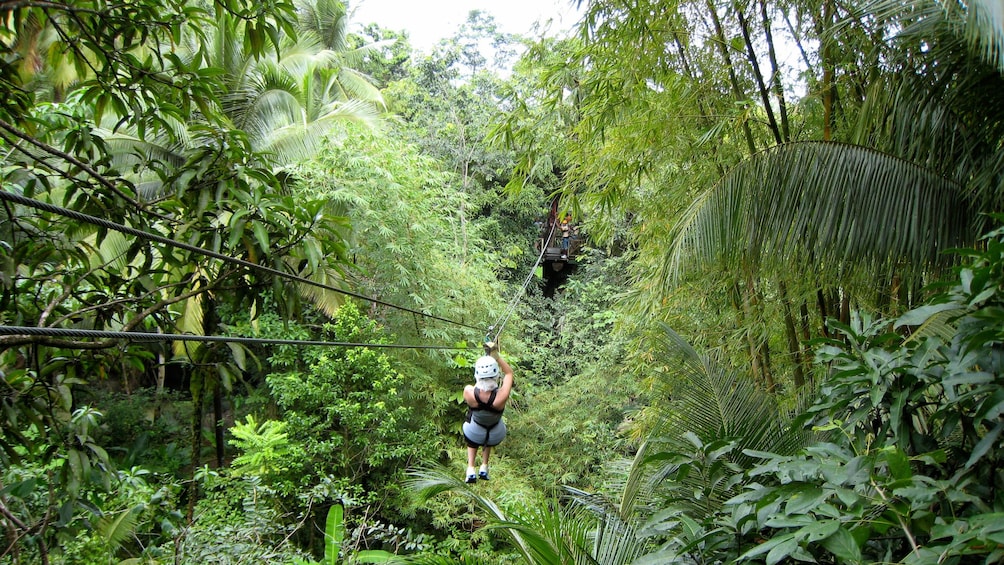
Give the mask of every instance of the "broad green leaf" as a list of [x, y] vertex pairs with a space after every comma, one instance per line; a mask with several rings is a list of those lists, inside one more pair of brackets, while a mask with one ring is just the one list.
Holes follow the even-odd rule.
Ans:
[[355, 554], [353, 561], [360, 563], [385, 563], [390, 561], [396, 557], [395, 554], [380, 550], [362, 550]]
[[843, 524], [837, 520], [821, 520], [802, 528], [796, 535], [796, 537], [803, 537], [808, 542], [815, 542], [827, 538], [835, 533]]
[[267, 227], [261, 221], [255, 221], [252, 225], [255, 237], [262, 251], [266, 253], [270, 251], [270, 240]]
[[845, 528], [840, 528], [832, 535], [821, 542], [825, 548], [838, 558], [839, 561], [845, 563], [860, 563], [862, 559], [861, 549], [851, 534]]
[[971, 456], [964, 466], [968, 469], [975, 464], [988, 452], [995, 447], [998, 438], [1004, 430], [1004, 422], [999, 422], [996, 426], [981, 439], [973, 449]]
[[904, 326], [917, 326], [921, 325], [927, 321], [934, 315], [942, 312], [961, 309], [959, 305], [951, 302], [939, 304], [927, 305], [916, 308], [906, 313], [897, 319], [894, 325], [897, 329]]
[[797, 541], [793, 535], [783, 536], [784, 539], [773, 547], [767, 554], [765, 562], [769, 565], [775, 565], [791, 555], [799, 547]]
[[785, 513], [790, 516], [804, 514], [810, 511], [827, 498], [828, 493], [822, 489], [817, 487], [808, 487], [795, 493], [788, 500], [785, 506]]
[[345, 530], [343, 522], [344, 512], [343, 506], [339, 504], [335, 504], [329, 510], [326, 520], [326, 524], [324, 537], [325, 543], [324, 561], [325, 565], [337, 565], [341, 547], [345, 534]]

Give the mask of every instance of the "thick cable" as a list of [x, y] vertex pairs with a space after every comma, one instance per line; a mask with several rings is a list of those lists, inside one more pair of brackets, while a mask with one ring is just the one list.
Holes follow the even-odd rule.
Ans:
[[472, 329], [481, 329], [475, 326], [444, 318], [349, 291], [314, 281], [269, 267], [202, 248], [99, 218], [32, 199], [6, 191], [0, 191], [0, 199], [6, 200], [73, 219], [88, 223], [137, 237], [221, 260], [264, 272], [366, 301], [415, 314], [428, 318]]
[[[547, 246], [554, 234], [557, 223], [556, 218], [551, 226], [551, 230], [547, 238], [541, 246], [540, 253], [535, 263], [529, 272], [521, 288], [516, 292], [497, 322], [489, 328], [490, 341], [497, 342], [500, 335], [506, 323], [515, 311], [516, 305], [522, 296], [531, 281], [536, 269], [540, 264], [546, 252]], [[496, 329], [494, 336], [491, 336], [492, 329]]]
[[243, 337], [237, 336], [201, 336], [190, 334], [175, 334], [109, 331], [56, 328], [46, 328], [0, 325], [0, 335], [13, 336], [38, 336], [72, 338], [122, 339], [133, 341], [180, 341], [286, 345], [309, 346], [332, 346], [378, 348], [457, 350], [466, 350], [470, 347], [449, 346], [361, 343], [313, 340], [299, 340]]

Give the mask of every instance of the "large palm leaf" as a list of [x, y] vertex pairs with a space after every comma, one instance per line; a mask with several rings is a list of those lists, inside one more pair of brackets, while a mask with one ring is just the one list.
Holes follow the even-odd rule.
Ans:
[[620, 504], [623, 510], [635, 506], [634, 496], [657, 497], [661, 494], [651, 486], [675, 475], [677, 482], [668, 486], [671, 491], [682, 487], [687, 492], [704, 491], [704, 500], [680, 498], [679, 503], [699, 513], [717, 507], [730, 496], [730, 486], [725, 481], [714, 484], [701, 484], [710, 477], [677, 472], [681, 464], [735, 466], [737, 470], [749, 468], [754, 461], [744, 452], [748, 450], [793, 453], [810, 439], [806, 434], [790, 427], [791, 416], [778, 402], [777, 396], [759, 387], [750, 379], [726, 369], [709, 356], [700, 354], [684, 339], [667, 325], [659, 323], [649, 339], [658, 364], [672, 369], [661, 374], [654, 385], [655, 399], [649, 408], [653, 424], [643, 448], [633, 462]]
[[669, 401], [653, 403], [653, 409], [660, 414], [660, 424], [653, 432], [654, 436], [680, 439], [685, 432], [696, 434], [704, 443], [725, 438], [737, 439], [740, 448], [788, 453], [798, 448], [803, 440], [788, 428], [789, 417], [779, 404], [777, 395], [763, 389], [747, 377], [728, 370], [709, 356], [700, 354], [681, 336], [664, 323], [659, 323], [651, 337], [652, 347], [659, 361], [673, 368], [671, 372], [664, 374], [655, 386], [657, 394]]
[[904, 262], [914, 265], [927, 265], [944, 260], [943, 251], [975, 241], [973, 221], [977, 213], [963, 196], [961, 185], [897, 157], [855, 145], [825, 142], [783, 144], [753, 156], [730, 171], [718, 184], [693, 203], [681, 219], [664, 262], [665, 277], [672, 280], [684, 272], [718, 262], [736, 268], [752, 265], [785, 272], [793, 263], [836, 273], [841, 266], [853, 265], [882, 266]]
[[957, 180], [983, 211], [1000, 211], [1001, 179], [1004, 174], [1004, 158], [999, 149], [1004, 132], [1004, 69], [1000, 63], [1000, 46], [1004, 41], [1004, 31], [1000, 26], [1004, 10], [999, 2], [971, 2], [966, 9], [958, 3], [932, 0], [914, 0], [910, 2], [879, 0], [865, 6], [878, 29], [899, 30], [881, 49], [886, 72], [871, 84], [851, 141], [888, 152]]

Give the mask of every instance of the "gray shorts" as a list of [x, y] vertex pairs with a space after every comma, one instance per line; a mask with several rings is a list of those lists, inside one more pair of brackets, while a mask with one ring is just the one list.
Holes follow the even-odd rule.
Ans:
[[466, 442], [469, 447], [479, 447], [486, 446], [491, 447], [499, 445], [506, 437], [507, 431], [504, 420], [500, 420], [497, 424], [489, 430], [477, 423], [472, 421], [469, 422], [465, 421], [462, 428], [464, 437]]

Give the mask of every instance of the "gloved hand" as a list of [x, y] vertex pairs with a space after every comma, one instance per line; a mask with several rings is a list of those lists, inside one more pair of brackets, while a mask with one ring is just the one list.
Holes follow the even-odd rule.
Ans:
[[498, 354], [498, 346], [497, 342], [491, 341], [485, 341], [484, 346], [485, 354], [493, 357]]

